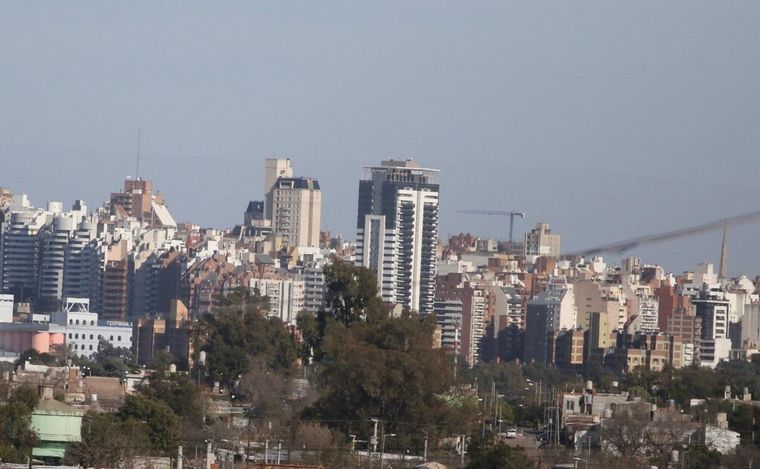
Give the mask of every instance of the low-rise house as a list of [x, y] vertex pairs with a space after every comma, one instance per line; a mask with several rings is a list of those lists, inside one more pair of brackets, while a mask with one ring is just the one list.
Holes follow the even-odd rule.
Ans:
[[81, 428], [84, 411], [69, 406], [52, 398], [52, 388], [45, 387], [41, 398], [31, 417], [31, 428], [37, 435], [38, 441], [32, 451], [32, 457], [58, 463], [62, 462], [68, 448], [71, 444], [81, 441]]

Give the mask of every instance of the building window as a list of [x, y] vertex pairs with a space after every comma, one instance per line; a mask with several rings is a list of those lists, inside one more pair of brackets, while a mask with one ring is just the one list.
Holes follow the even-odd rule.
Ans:
[[69, 333], [68, 336], [69, 339], [72, 339], [72, 335], [73, 337], [72, 333]]
[[69, 319], [69, 324], [72, 325], [73, 325], [73, 320], [71, 319]]
[[121, 336], [118, 336], [117, 339], [120, 343], [121, 340]]
[[114, 339], [112, 335], [111, 335], [109, 340], [112, 342]]
[[89, 346], [89, 350], [91, 351], [93, 350], [93, 346], [91, 343]]
[[91, 320], [91, 326], [94, 326], [95, 325], [95, 321], [93, 320]]
[[94, 335], [92, 334], [90, 334], [90, 340], [93, 340], [94, 339]]
[[79, 325], [80, 323], [79, 319], [78, 318], [75, 322], [76, 325]]
[[75, 339], [78, 339], [79, 338], [79, 334], [77, 334], [79, 333], [75, 334]]
[[76, 344], [74, 344], [74, 349], [77, 350], [78, 349], [78, 345]]

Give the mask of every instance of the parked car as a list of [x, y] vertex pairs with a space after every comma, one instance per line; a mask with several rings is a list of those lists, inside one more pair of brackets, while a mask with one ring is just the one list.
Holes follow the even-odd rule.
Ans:
[[506, 432], [506, 437], [511, 439], [517, 437], [517, 432], [516, 428], [508, 428]]

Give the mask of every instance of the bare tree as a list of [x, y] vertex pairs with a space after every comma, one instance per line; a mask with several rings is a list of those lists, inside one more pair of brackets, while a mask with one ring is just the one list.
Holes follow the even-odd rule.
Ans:
[[641, 455], [646, 443], [646, 431], [649, 424], [649, 416], [650, 404], [638, 402], [616, 406], [613, 416], [602, 423], [602, 449], [625, 458], [633, 458]]
[[689, 435], [693, 433], [696, 429], [696, 425], [677, 412], [666, 411], [657, 415], [647, 426], [645, 432], [644, 447], [647, 458], [650, 463], [664, 468], [670, 460], [672, 451], [680, 448], [682, 444], [689, 440]]

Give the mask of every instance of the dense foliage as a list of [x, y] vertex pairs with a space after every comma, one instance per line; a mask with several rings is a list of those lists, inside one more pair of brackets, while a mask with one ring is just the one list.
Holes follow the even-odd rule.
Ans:
[[0, 407], [0, 458], [4, 462], [11, 462], [22, 463], [27, 461], [31, 450], [37, 438], [31, 427], [31, 414], [38, 402], [38, 396], [36, 390], [27, 386], [22, 386], [15, 389], [8, 402]]
[[206, 369], [210, 378], [230, 386], [249, 370], [253, 359], [263, 360], [271, 370], [290, 372], [295, 364], [298, 352], [295, 341], [283, 323], [279, 318], [266, 316], [268, 298], [255, 294], [251, 294], [245, 289], [237, 289], [219, 300], [221, 307], [214, 311], [201, 316], [194, 326], [194, 334], [200, 350], [205, 351], [207, 358]]
[[340, 262], [327, 272], [329, 308], [320, 314], [321, 354], [319, 381], [322, 396], [306, 413], [307, 418], [319, 418], [347, 434], [360, 431], [366, 435], [373, 418], [381, 421], [385, 431], [398, 434], [397, 442], [412, 441], [417, 444], [425, 430], [432, 439], [453, 431], [466, 432], [476, 417], [477, 400], [457, 384], [453, 358], [433, 346], [433, 334], [436, 324], [433, 317], [423, 318], [414, 313], [405, 313], [393, 318], [386, 307], [377, 299], [374, 275], [366, 269]]
[[468, 448], [469, 462], [466, 469], [524, 469], [532, 466], [533, 462], [526, 455], [522, 447], [510, 447], [505, 442], [496, 440], [490, 436], [482, 438], [476, 438], [471, 441]]

